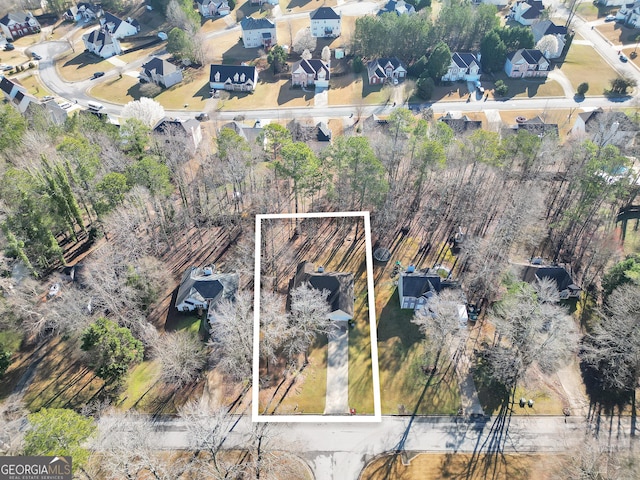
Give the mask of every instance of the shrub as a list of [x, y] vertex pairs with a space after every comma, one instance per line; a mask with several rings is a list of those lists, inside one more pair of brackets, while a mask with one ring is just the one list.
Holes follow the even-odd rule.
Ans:
[[433, 93], [434, 87], [434, 83], [433, 79], [427, 76], [423, 76], [418, 79], [416, 83], [417, 90], [417, 94], [421, 99], [425, 100], [429, 100]]
[[508, 92], [508, 87], [502, 80], [498, 80], [495, 84], [494, 90], [496, 95], [501, 96], [499, 97], [505, 96]]
[[579, 84], [576, 91], [578, 95], [583, 96], [585, 95], [589, 88], [589, 84], [586, 82], [582, 82], [584, 83]]

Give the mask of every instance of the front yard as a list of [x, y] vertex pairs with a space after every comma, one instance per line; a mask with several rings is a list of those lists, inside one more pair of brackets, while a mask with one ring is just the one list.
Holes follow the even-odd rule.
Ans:
[[[586, 96], [602, 96], [605, 89], [609, 88], [611, 80], [617, 78], [617, 74], [590, 45], [573, 45], [570, 48], [566, 59], [560, 67], [560, 70], [567, 76], [575, 90], [579, 84], [585, 81], [589, 82], [589, 89]], [[597, 71], [597, 75], [593, 74]]]
[[393, 88], [401, 88], [401, 86], [393, 87], [389, 85], [369, 85], [367, 76], [366, 71], [360, 74], [351, 73], [338, 77], [333, 77], [330, 82], [331, 87], [328, 92], [328, 102], [330, 106], [336, 106], [354, 104], [363, 104], [367, 105], [388, 103], [391, 100]]

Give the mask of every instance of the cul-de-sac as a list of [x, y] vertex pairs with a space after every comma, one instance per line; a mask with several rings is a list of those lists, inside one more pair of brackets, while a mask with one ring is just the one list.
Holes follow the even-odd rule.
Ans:
[[0, 479], [181, 480], [609, 479], [640, 479], [638, 400], [640, 389], [640, 3], [629, 0], [133, 0], [0, 0]]

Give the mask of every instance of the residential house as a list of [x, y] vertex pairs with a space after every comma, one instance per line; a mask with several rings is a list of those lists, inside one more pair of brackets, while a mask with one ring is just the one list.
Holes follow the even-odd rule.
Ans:
[[477, 81], [480, 77], [480, 54], [475, 55], [471, 53], [465, 53], [453, 52], [451, 59], [451, 63], [446, 74], [442, 76], [441, 81]]
[[540, 137], [551, 135], [558, 137], [559, 133], [558, 125], [554, 123], [547, 123], [539, 116], [526, 120], [519, 121], [514, 125], [505, 130], [505, 133], [511, 132], [516, 133], [521, 130], [523, 130]]
[[338, 37], [341, 33], [341, 14], [337, 12], [331, 7], [321, 7], [310, 13], [310, 28], [312, 36], [317, 37]]
[[640, 1], [636, 1], [635, 3], [631, 2], [622, 6], [622, 8], [617, 12], [616, 16], [616, 20], [620, 20], [626, 25], [632, 28], [640, 28]]
[[[424, 271], [416, 271], [414, 266], [410, 265], [407, 270], [401, 273], [398, 280], [398, 290], [400, 305], [400, 309], [412, 309], [415, 311], [425, 309], [435, 315], [434, 307], [429, 305], [431, 300], [438, 294], [445, 289], [460, 289], [459, 283], [454, 281], [444, 280], [436, 273], [432, 273], [428, 270]], [[460, 301], [455, 304], [459, 322], [461, 326], [466, 326], [468, 319], [468, 315], [464, 296], [460, 290]]]
[[385, 5], [385, 6], [378, 11], [378, 15], [381, 15], [385, 13], [395, 13], [398, 15], [411, 15], [416, 13], [415, 7], [412, 5], [407, 3], [403, 0], [389, 0]]
[[292, 85], [298, 85], [305, 87], [313, 85], [317, 88], [328, 88], [330, 73], [329, 65], [320, 59], [302, 59], [294, 64], [292, 70]]
[[105, 59], [113, 56], [122, 54], [122, 49], [117, 38], [113, 37], [108, 31], [101, 29], [96, 29], [87, 34], [82, 37], [86, 49], [91, 52]]
[[306, 282], [312, 287], [321, 291], [325, 290], [329, 292], [327, 300], [331, 308], [328, 318], [334, 321], [340, 321], [347, 322], [353, 318], [354, 308], [354, 278], [352, 273], [340, 272], [325, 272], [323, 267], [319, 266], [316, 270], [312, 263], [304, 261], [299, 264], [295, 275], [289, 283], [289, 294], [287, 300], [287, 309], [290, 309], [291, 303], [291, 292]]
[[571, 276], [564, 267], [555, 265], [553, 266], [529, 265], [524, 267], [522, 277], [525, 282], [530, 283], [540, 282], [545, 278], [553, 280], [557, 287], [561, 300], [575, 300], [579, 298], [582, 289], [575, 284]]
[[279, 5], [279, 0], [250, 0], [250, 4], [253, 6], [261, 6], [265, 4], [273, 5], [274, 6]]
[[604, 7], [615, 7], [624, 6], [628, 4], [630, 2], [627, 0], [598, 0], [598, 4]]
[[101, 6], [83, 2], [71, 7], [63, 14], [63, 18], [70, 21], [79, 22], [87, 22], [95, 20], [103, 15], [103, 11]]
[[227, 1], [228, 0], [197, 0], [198, 9], [201, 15], [206, 18], [209, 18], [217, 16], [225, 16], [229, 14], [231, 10]]
[[317, 135], [317, 140], [321, 142], [326, 142], [331, 141], [332, 136], [332, 132], [328, 125], [324, 122], [320, 122], [317, 126], [318, 130]]
[[44, 113], [44, 116], [56, 125], [63, 125], [67, 120], [69, 113], [66, 109], [64, 109], [56, 102], [52, 99], [42, 101], [31, 101], [26, 109], [26, 115], [39, 115]]
[[539, 19], [542, 12], [545, 8], [541, 0], [520, 0], [512, 8], [513, 19], [522, 25], [527, 26], [531, 26], [535, 21]]
[[41, 27], [37, 19], [29, 12], [18, 11], [16, 12], [9, 13], [0, 19], [0, 30], [7, 39], [15, 40], [29, 34], [39, 33], [41, 31]]
[[370, 61], [367, 65], [369, 84], [373, 85], [380, 84], [387, 82], [397, 83], [401, 80], [405, 79], [407, 72], [406, 68], [402, 64], [399, 59], [393, 57], [391, 58], [382, 58]]
[[114, 38], [118, 39], [130, 36], [135, 35], [140, 31], [140, 26], [137, 21], [130, 18], [123, 20], [115, 16], [110, 13], [106, 12], [100, 20], [103, 29], [109, 32], [112, 36]]
[[267, 144], [267, 140], [264, 135], [262, 127], [258, 122], [252, 127], [244, 125], [236, 121], [232, 121], [222, 126], [220, 130], [227, 128], [231, 129], [250, 144], [261, 143], [264, 149]]
[[506, 60], [504, 69], [507, 75], [512, 78], [541, 77], [547, 77], [550, 66], [549, 62], [541, 51], [534, 49], [520, 49], [516, 51], [509, 53]]
[[601, 146], [612, 144], [622, 148], [635, 145], [638, 134], [638, 128], [634, 122], [629, 119], [625, 113], [618, 111], [605, 111], [600, 107], [592, 111], [578, 114], [571, 131], [571, 135], [580, 137], [587, 136], [591, 138], [594, 143]]
[[19, 84], [14, 82], [3, 76], [0, 77], [0, 88], [6, 100], [14, 106], [20, 113], [24, 114], [31, 103], [39, 103], [38, 99], [28, 94], [26, 88]]
[[142, 71], [140, 74], [139, 78], [147, 82], [154, 83], [165, 88], [168, 88], [182, 81], [183, 79], [182, 70], [166, 60], [155, 57], [146, 63], [142, 65]]
[[462, 134], [482, 128], [482, 121], [478, 120], [472, 120], [466, 115], [455, 115], [448, 111], [444, 116], [439, 119], [441, 121], [451, 127], [453, 131], [457, 134]]
[[230, 65], [212, 64], [210, 71], [210, 88], [217, 90], [242, 91], [254, 91], [258, 80], [258, 72], [255, 66], [235, 65]]
[[558, 49], [554, 52], [546, 50], [542, 51], [542, 52], [547, 59], [559, 58], [564, 49], [566, 42], [567, 28], [566, 26], [556, 25], [550, 20], [542, 20], [533, 24], [531, 28], [534, 37], [534, 41], [536, 45], [546, 36], [551, 35], [558, 41]]
[[164, 135], [166, 143], [172, 140], [184, 141], [184, 145], [189, 151], [194, 152], [197, 148], [202, 139], [202, 131], [200, 122], [194, 119], [182, 120], [165, 117], [156, 124], [153, 129], [153, 133], [159, 136]]
[[175, 303], [177, 311], [192, 311], [200, 309], [211, 309], [215, 304], [224, 299], [233, 299], [238, 287], [239, 278], [238, 274], [224, 274], [216, 272], [214, 266], [200, 268], [192, 267], [187, 269], [183, 275], [178, 291]]
[[262, 48], [269, 49], [277, 43], [276, 30], [275, 23], [266, 18], [260, 18], [246, 17], [241, 20], [242, 37], [244, 48]]

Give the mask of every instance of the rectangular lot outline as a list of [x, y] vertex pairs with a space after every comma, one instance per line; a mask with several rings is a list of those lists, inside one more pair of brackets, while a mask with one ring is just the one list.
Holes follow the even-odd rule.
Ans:
[[[330, 212], [287, 214], [264, 214], [256, 215], [255, 236], [254, 308], [252, 403], [252, 422], [263, 422], [332, 423], [372, 423], [381, 421], [381, 407], [377, 339], [377, 329], [375, 307], [372, 248], [370, 221], [370, 215], [367, 210], [357, 212]], [[259, 362], [260, 312], [261, 232], [261, 220], [285, 219], [326, 218], [339, 218], [342, 217], [364, 217], [366, 267], [367, 275], [367, 287], [370, 331], [373, 393], [374, 397], [374, 415], [323, 415], [319, 414], [283, 415], [260, 415], [259, 410]]]

